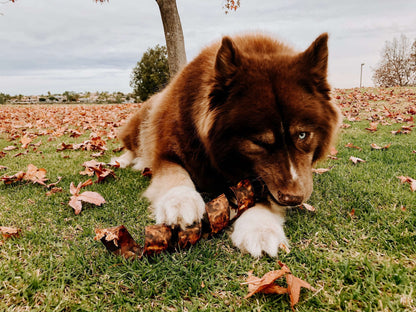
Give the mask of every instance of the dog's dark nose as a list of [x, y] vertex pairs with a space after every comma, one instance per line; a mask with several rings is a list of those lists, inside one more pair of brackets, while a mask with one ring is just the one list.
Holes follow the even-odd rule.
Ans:
[[286, 194], [279, 191], [277, 200], [280, 205], [287, 206], [297, 206], [301, 204], [303, 200], [303, 196], [294, 195], [290, 194]]

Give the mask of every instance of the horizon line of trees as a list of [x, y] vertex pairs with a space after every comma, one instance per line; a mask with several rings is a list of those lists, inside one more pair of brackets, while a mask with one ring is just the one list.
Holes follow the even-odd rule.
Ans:
[[23, 103], [25, 99], [37, 98], [37, 103], [79, 103], [83, 99], [88, 99], [91, 95], [95, 94], [95, 100], [87, 103], [110, 103], [119, 104], [125, 101], [136, 101], [136, 97], [134, 93], [125, 93], [117, 91], [111, 93], [107, 91], [86, 92], [82, 92], [66, 91], [62, 93], [52, 93], [48, 91], [48, 94], [32, 95], [28, 96], [20, 94], [18, 95], [11, 95], [4, 93], [0, 93], [0, 104], [14, 103], [19, 102]]

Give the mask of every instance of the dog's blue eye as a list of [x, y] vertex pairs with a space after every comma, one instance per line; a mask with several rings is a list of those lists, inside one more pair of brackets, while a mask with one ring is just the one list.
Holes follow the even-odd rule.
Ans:
[[307, 133], [305, 132], [300, 132], [298, 136], [300, 140], [304, 140], [307, 136]]

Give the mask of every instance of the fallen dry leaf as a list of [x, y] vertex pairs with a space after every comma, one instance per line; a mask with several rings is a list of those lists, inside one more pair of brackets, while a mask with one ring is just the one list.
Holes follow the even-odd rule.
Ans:
[[62, 178], [58, 176], [58, 180], [57, 182], [46, 185], [45, 182], [49, 180], [46, 177], [46, 173], [47, 173], [46, 169], [42, 168], [38, 168], [34, 165], [33, 164], [29, 164], [26, 172], [20, 171], [14, 175], [10, 176], [2, 176], [0, 179], [1, 180], [6, 184], [11, 184], [17, 182], [26, 181], [30, 181], [35, 184], [35, 183], [40, 184], [48, 188], [55, 186], [60, 182]]
[[374, 143], [372, 143], [371, 145], [370, 143], [371, 149], [378, 150], [384, 150], [388, 149], [391, 145], [391, 143], [388, 144], [382, 147], [381, 147]]
[[122, 152], [120, 151], [124, 150], [124, 146], [120, 146], [120, 147], [113, 149], [112, 152], [117, 153], [118, 152]]
[[80, 213], [82, 209], [82, 202], [87, 202], [99, 206], [107, 201], [103, 198], [100, 194], [96, 192], [87, 191], [80, 193], [81, 188], [92, 184], [92, 180], [90, 179], [84, 182], [80, 182], [76, 188], [72, 181], [70, 187], [70, 192], [72, 195], [68, 204], [73, 208], [76, 215]]
[[104, 155], [105, 153], [105, 151], [99, 151], [101, 152], [91, 154], [91, 157], [96, 158], [98, 158]]
[[20, 141], [22, 144], [22, 148], [27, 149], [29, 145], [32, 141], [32, 137], [31, 139], [27, 134], [23, 136]]
[[401, 129], [395, 131], [391, 131], [391, 133], [395, 135], [400, 134], [408, 134], [413, 130], [411, 129], [415, 126], [413, 125], [409, 125], [411, 126], [402, 126]]
[[410, 187], [413, 192], [416, 191], [416, 180], [408, 176], [397, 176], [398, 180], [399, 178], [401, 182], [401, 184], [407, 183], [410, 184]]
[[13, 146], [8, 146], [2, 149], [5, 151], [11, 151], [17, 149], [17, 147], [12, 145]]
[[48, 189], [52, 187], [55, 187], [62, 179], [62, 177], [58, 176], [58, 180], [56, 182], [52, 183], [51, 183], [45, 186], [48, 188]]
[[[260, 278], [256, 277], [252, 275], [252, 270], [250, 273], [249, 271], [249, 276], [245, 284], [248, 284], [249, 289], [249, 293], [243, 298], [246, 299], [257, 293], [261, 292], [266, 289], [276, 284], [273, 283], [278, 279], [284, 276], [288, 273], [290, 273], [290, 271], [287, 266], [283, 268], [279, 270], [270, 271], [262, 276], [264, 277]], [[288, 292], [286, 290], [284, 293]], [[269, 290], [268, 293], [270, 293]]]
[[352, 156], [350, 156], [349, 160], [353, 162], [355, 164], [357, 164], [359, 162], [366, 162], [366, 161], [360, 158]]
[[331, 168], [312, 168], [312, 172], [318, 174], [322, 174], [331, 170]]
[[290, 248], [285, 244], [284, 243], [280, 243], [279, 245], [279, 249], [284, 250], [287, 254], [290, 253]]
[[309, 211], [314, 212], [316, 211], [315, 207], [311, 205], [306, 203], [302, 203], [301, 206], [302, 207]]
[[353, 143], [348, 143], [344, 146], [348, 148], [353, 148], [358, 150], [360, 151], [363, 149], [359, 147], [352, 144]]
[[63, 189], [60, 187], [53, 187], [50, 191], [46, 192], [46, 196], [51, 196], [51, 195], [59, 192], [63, 192]]
[[370, 123], [369, 127], [365, 128], [367, 130], [371, 132], [373, 132], [377, 131], [378, 123], [379, 122], [370, 122]]
[[31, 181], [34, 183], [37, 183], [46, 186], [45, 181], [49, 180], [46, 177], [46, 169], [42, 168], [38, 168], [34, 165], [33, 164], [29, 164], [25, 175], [23, 178], [24, 180]]
[[7, 239], [13, 237], [19, 237], [21, 232], [21, 229], [17, 228], [11, 227], [0, 226], [0, 234], [2, 235], [3, 239]]
[[63, 142], [61, 142], [60, 146], [57, 147], [56, 151], [61, 151], [71, 149], [73, 149], [73, 144], [67, 144]]
[[[349, 124], [342, 123], [344, 124], [341, 124], [340, 128], [345, 129], [347, 129], [351, 127], [351, 125]], [[356, 120], [351, 120], [354, 121]]]
[[330, 150], [330, 156], [336, 156], [338, 153], [338, 151], [333, 145]]
[[287, 274], [286, 276], [287, 286], [291, 302], [292, 309], [299, 301], [301, 288], [305, 288], [310, 290], [312, 291], [316, 291], [310, 284], [303, 280], [294, 276], [293, 274]]
[[101, 182], [108, 177], [112, 177], [114, 178], [116, 177], [114, 171], [110, 169], [106, 168], [105, 169], [106, 164], [102, 162], [98, 162], [94, 160], [89, 160], [91, 161], [84, 162], [82, 166], [84, 166], [85, 170], [79, 173], [83, 175], [87, 175], [91, 176], [95, 174], [97, 176], [97, 180], [96, 183], [100, 183]]
[[[246, 299], [257, 293], [270, 294], [284, 294], [288, 293], [290, 298], [291, 306], [292, 310], [294, 310], [294, 306], [299, 302], [301, 288], [305, 288], [312, 291], [316, 291], [310, 284], [303, 280], [294, 276], [291, 272], [289, 268], [284, 264], [279, 261], [279, 265], [282, 266], [280, 270], [271, 271], [267, 273], [261, 278], [256, 277], [252, 273], [252, 271], [248, 272], [248, 277], [245, 283], [240, 283], [243, 285], [248, 283], [248, 294], [244, 298]], [[275, 281], [283, 277], [286, 277], [287, 288], [281, 286], [275, 283]]]
[[79, 149], [87, 151], [105, 151], [107, 150], [106, 146], [106, 142], [99, 136], [93, 133], [90, 135], [90, 139], [78, 144], [74, 144], [71, 149], [77, 150]]
[[14, 175], [10, 176], [2, 176], [0, 179], [1, 180], [5, 183], [3, 184], [11, 184], [13, 183], [22, 181], [26, 173], [22, 171], [20, 171]]
[[20, 152], [16, 154], [15, 154], [11, 157], [15, 157], [13, 158], [18, 157], [23, 155], [27, 155], [29, 151], [27, 150], [23, 151], [25, 152]]

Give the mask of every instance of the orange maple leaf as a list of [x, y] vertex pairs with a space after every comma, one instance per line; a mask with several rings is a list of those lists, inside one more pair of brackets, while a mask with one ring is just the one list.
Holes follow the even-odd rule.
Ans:
[[357, 164], [359, 162], [366, 162], [366, 161], [360, 158], [352, 156], [350, 156], [349, 160], [353, 162], [355, 164]]
[[303, 207], [307, 210], [312, 211], [310, 212], [315, 212], [316, 210], [316, 208], [315, 207], [311, 205], [306, 203], [302, 203], [301, 206], [302, 207]]
[[354, 148], [360, 151], [363, 149], [359, 147], [354, 145], [351, 143], [347, 143], [345, 146], [345, 147], [350, 148]]
[[86, 191], [80, 194], [80, 189], [93, 183], [91, 179], [86, 180], [84, 183], [80, 182], [76, 188], [73, 182], [71, 182], [70, 187], [70, 192], [72, 195], [68, 204], [74, 209], [76, 216], [80, 213], [82, 209], [82, 202], [87, 202], [99, 206], [107, 201], [97, 192]]
[[110, 169], [106, 168], [105, 169], [106, 164], [102, 162], [98, 162], [95, 160], [92, 160], [85, 162], [81, 165], [85, 167], [85, 170], [81, 172], [79, 174], [93, 176], [95, 172], [96, 177], [97, 175], [97, 179], [96, 183], [100, 183], [102, 181], [106, 178], [110, 176], [114, 178], [116, 177], [114, 171]]
[[[248, 284], [248, 289], [249, 293], [244, 297], [246, 299], [257, 293], [272, 294], [289, 294], [292, 310], [294, 310], [294, 306], [299, 302], [301, 288], [306, 288], [313, 291], [317, 291], [310, 284], [303, 280], [294, 276], [286, 265], [279, 261], [279, 265], [282, 266], [280, 270], [271, 271], [267, 273], [261, 278], [252, 275], [252, 271], [248, 272], [248, 277], [245, 283], [241, 284]], [[281, 278], [286, 277], [287, 288], [281, 286], [275, 283], [276, 280]]]
[[0, 233], [4, 239], [7, 239], [11, 237], [19, 237], [21, 232], [21, 229], [17, 228], [11, 227], [0, 226]]
[[371, 145], [370, 143], [371, 149], [376, 150], [384, 150], [388, 149], [391, 145], [391, 143], [390, 143], [386, 145], [381, 147], [374, 143], [372, 143]]
[[407, 183], [410, 184], [410, 187], [413, 192], [416, 191], [416, 180], [408, 176], [397, 176], [397, 178], [401, 180], [401, 184]]
[[38, 168], [34, 165], [33, 164], [29, 164], [25, 176], [22, 178], [25, 180], [32, 181], [33, 183], [37, 183], [46, 186], [45, 181], [49, 180], [46, 177], [46, 169], [42, 168]]
[[14, 175], [10, 176], [6, 176], [6, 175], [1, 177], [0, 180], [1, 180], [5, 183], [3, 184], [11, 184], [17, 182], [22, 181], [26, 173], [22, 171], [20, 171]]
[[[252, 275], [252, 270], [248, 274], [249, 276], [245, 284], [248, 284], [249, 288], [249, 292], [244, 298], [246, 299], [257, 293], [261, 292], [272, 293], [271, 288], [269, 287], [274, 287], [274, 282], [285, 275], [291, 272], [287, 266], [279, 270], [271, 271], [263, 275], [263, 277], [259, 278]], [[287, 293], [287, 289], [286, 291], [279, 293]], [[279, 291], [282, 291], [279, 287]]]
[[26, 149], [32, 141], [32, 137], [31, 139], [27, 134], [23, 136], [20, 141], [22, 144], [22, 148]]
[[331, 168], [312, 168], [312, 172], [318, 174], [322, 174], [331, 170]]

